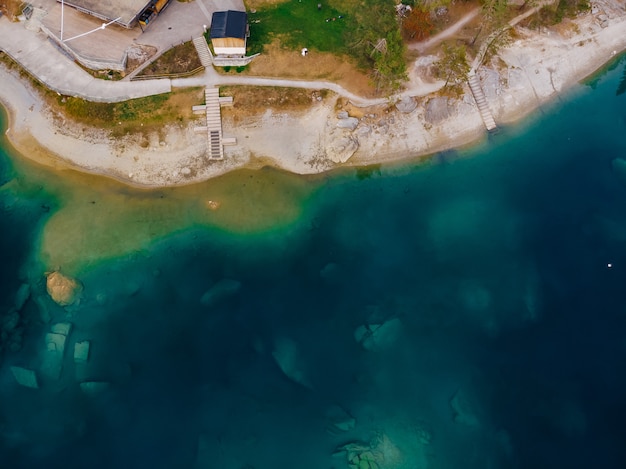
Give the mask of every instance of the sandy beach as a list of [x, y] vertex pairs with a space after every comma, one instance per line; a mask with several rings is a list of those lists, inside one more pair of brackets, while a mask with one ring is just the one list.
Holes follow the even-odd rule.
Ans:
[[[235, 120], [226, 112], [223, 121], [224, 135], [236, 137], [237, 145], [227, 148], [225, 161], [207, 161], [206, 156], [206, 135], [193, 133], [194, 122], [185, 127], [174, 123], [160, 135], [151, 136], [147, 147], [135, 136], [113, 139], [104, 131], [86, 128], [66, 122], [43, 107], [34, 89], [14, 71], [0, 67], [0, 101], [9, 109], [10, 121], [7, 136], [12, 144], [22, 155], [55, 168], [71, 167], [114, 178], [129, 184], [147, 187], [159, 187], [189, 184], [209, 179], [237, 168], [271, 165], [299, 174], [319, 173], [343, 165], [366, 165], [426, 155], [478, 141], [486, 135], [485, 128], [467, 84], [463, 98], [454, 101], [436, 94], [419, 95], [417, 83], [433, 83], [427, 64], [434, 62], [435, 57], [423, 56], [409, 66], [409, 87], [399, 107], [391, 99], [388, 104], [363, 108], [354, 107], [345, 99], [331, 93], [323, 101], [314, 101], [306, 112], [284, 113], [269, 110], [259, 117]], [[497, 124], [513, 123], [563, 93], [626, 49], [626, 11], [617, 1], [594, 2], [594, 9], [573, 21], [567, 19], [557, 27], [533, 31], [517, 26], [513, 44], [499, 51], [498, 67], [484, 64], [477, 72]]]

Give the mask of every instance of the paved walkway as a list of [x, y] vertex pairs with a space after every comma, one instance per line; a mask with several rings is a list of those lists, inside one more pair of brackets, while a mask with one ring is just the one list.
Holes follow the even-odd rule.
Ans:
[[83, 70], [61, 51], [41, 32], [37, 33], [27, 30], [22, 23], [12, 23], [5, 17], [1, 17], [0, 22], [0, 49], [9, 55], [34, 77], [51, 89], [63, 95], [79, 97], [98, 102], [117, 102], [135, 98], [170, 92], [171, 84], [169, 80], [150, 80], [134, 82], [120, 81], [108, 81], [94, 78]]
[[[365, 106], [384, 104], [389, 102], [389, 98], [369, 99], [358, 96], [335, 83], [317, 80], [313, 81], [225, 75], [218, 74], [211, 66], [202, 75], [188, 78], [133, 81], [109, 81], [93, 78], [56, 47], [42, 32], [36, 33], [25, 28], [23, 23], [13, 23], [3, 16], [0, 20], [0, 48], [15, 60], [34, 77], [51, 89], [63, 95], [74, 96], [98, 102], [116, 102], [168, 92], [174, 87], [202, 86], [206, 87], [228, 85], [273, 86], [312, 89], [328, 89], [352, 101], [354, 105]], [[405, 96], [419, 96], [426, 95], [440, 88], [440, 85], [435, 84], [405, 91], [391, 99]]]
[[367, 99], [350, 92], [336, 83], [321, 81], [316, 81], [270, 78], [242, 76], [221, 75], [211, 69], [207, 69], [203, 75], [188, 78], [172, 79], [172, 87], [211, 86], [244, 85], [257, 86], [289, 87], [292, 88], [315, 89], [327, 89], [335, 92], [340, 95], [349, 99], [355, 104], [366, 105], [374, 105], [387, 103], [388, 99], [384, 98], [372, 99]]
[[[169, 92], [174, 87], [183, 87], [198, 86], [209, 87], [229, 85], [271, 86], [311, 89], [328, 89], [348, 99], [357, 106], [381, 105], [406, 96], [424, 96], [441, 89], [442, 83], [420, 85], [388, 98], [369, 99], [356, 95], [335, 83], [317, 80], [301, 80], [225, 75], [218, 74], [212, 67], [207, 67], [202, 75], [187, 78], [132, 81], [108, 81], [94, 78], [78, 66], [62, 52], [41, 32], [37, 33], [26, 29], [23, 23], [12, 23], [6, 18], [0, 18], [0, 48], [18, 62], [34, 77], [51, 89], [65, 95], [81, 97], [92, 101], [105, 102], [115, 102]], [[431, 45], [455, 32], [476, 16], [479, 10], [473, 10], [462, 19], [447, 30], [427, 42]], [[512, 20], [511, 25], [535, 11], [534, 9]], [[414, 46], [418, 49], [427, 45], [423, 43]]]

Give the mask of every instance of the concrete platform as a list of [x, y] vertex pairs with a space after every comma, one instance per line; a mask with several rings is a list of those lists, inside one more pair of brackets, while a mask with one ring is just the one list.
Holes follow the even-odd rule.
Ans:
[[[63, 8], [56, 0], [32, 0], [32, 5], [47, 12], [40, 21], [44, 31], [53, 37], [57, 42], [61, 42], [61, 19], [63, 15], [63, 45], [71, 49], [71, 54], [76, 54], [78, 59], [84, 58], [83, 64], [91, 68], [91, 64], [102, 62], [102, 69], [106, 69], [107, 62], [111, 64], [110, 69], [120, 70], [113, 65], [125, 63], [127, 54], [147, 48], [153, 48], [152, 57], [177, 45], [202, 35], [206, 27], [210, 26], [212, 12], [223, 9], [246, 11], [242, 0], [221, 0], [217, 1], [199, 0], [188, 2], [171, 1], [169, 6], [154, 20], [142, 30], [139, 26], [129, 29], [113, 24], [101, 29], [103, 21], [93, 16], [81, 12], [67, 5]], [[90, 31], [94, 32], [72, 40], [71, 38]]]

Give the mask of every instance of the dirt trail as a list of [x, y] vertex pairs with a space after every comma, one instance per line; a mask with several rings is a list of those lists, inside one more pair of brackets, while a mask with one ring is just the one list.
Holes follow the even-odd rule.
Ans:
[[417, 50], [420, 54], [429, 49], [455, 34], [469, 22], [475, 18], [480, 13], [480, 8], [476, 8], [465, 15], [465, 16], [445, 30], [425, 41], [408, 45], [408, 49], [413, 50]]

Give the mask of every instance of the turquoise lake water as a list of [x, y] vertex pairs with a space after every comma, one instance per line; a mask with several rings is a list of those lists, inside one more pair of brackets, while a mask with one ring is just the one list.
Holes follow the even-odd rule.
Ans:
[[[367, 467], [414, 469], [431, 468], [625, 468], [626, 367], [626, 161], [626, 127], [625, 60], [620, 60], [561, 102], [542, 108], [532, 120], [503, 130], [475, 149], [442, 153], [423, 164], [410, 163], [366, 171], [344, 170], [318, 180], [295, 223], [259, 232], [230, 234], [226, 229], [189, 224], [156, 241], [147, 236], [142, 248], [128, 255], [89, 264], [78, 276], [85, 287], [81, 304], [63, 310], [46, 297], [39, 247], [40, 234], [60, 203], [42, 187], [29, 187], [29, 173], [5, 152], [0, 153], [0, 318], [3, 328], [0, 373], [0, 467], [7, 468], [112, 468], [319, 469]], [[39, 376], [39, 390], [18, 386], [10, 370], [11, 365], [39, 371], [46, 356], [44, 337], [53, 323], [72, 322], [59, 380]], [[90, 340], [90, 355], [86, 366], [73, 364], [74, 342]], [[31, 294], [14, 321], [15, 295], [23, 282], [31, 282]], [[105, 383], [99, 391], [85, 392], [78, 383], [86, 381]], [[339, 448], [353, 442], [349, 452]]]

